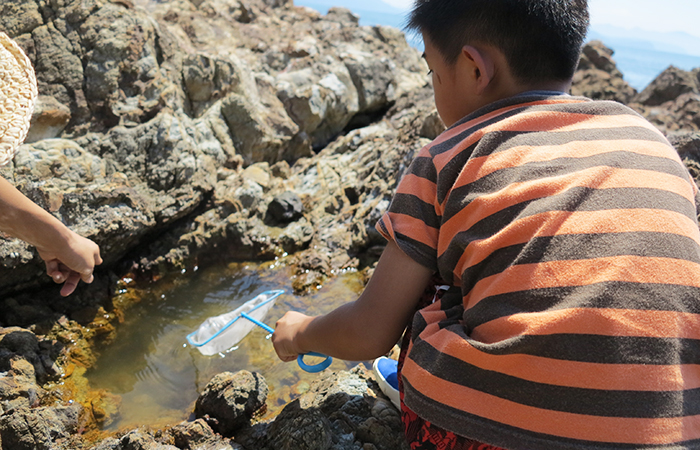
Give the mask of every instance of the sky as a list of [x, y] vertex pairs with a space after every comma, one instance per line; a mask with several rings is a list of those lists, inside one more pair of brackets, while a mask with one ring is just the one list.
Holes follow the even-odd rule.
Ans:
[[[683, 31], [693, 36], [700, 37], [700, 1], [696, 0], [589, 0], [589, 6], [592, 26], [601, 25], [612, 25], [629, 29], [638, 28], [650, 31], [666, 32]], [[414, 0], [382, 0], [383, 2], [402, 9], [409, 9]]]

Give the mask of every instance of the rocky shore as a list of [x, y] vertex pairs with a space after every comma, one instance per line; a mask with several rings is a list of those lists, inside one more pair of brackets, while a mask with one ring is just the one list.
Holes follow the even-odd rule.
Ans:
[[[361, 365], [351, 371], [322, 374], [302, 396], [287, 405], [274, 419], [259, 420], [269, 392], [263, 376], [251, 372], [223, 373], [213, 378], [198, 398], [192, 420], [157, 430], [142, 428], [104, 437], [97, 430], [115, 413], [117, 398], [108, 392], [91, 390], [82, 374], [95, 362], [95, 345], [107, 345], [116, 338], [116, 328], [135, 300], [128, 287], [135, 283], [147, 283], [220, 261], [267, 260], [286, 254], [294, 274], [293, 286], [298, 295], [310, 291], [345, 268], [370, 271], [384, 243], [373, 227], [389, 203], [398, 180], [415, 153], [444, 129], [435, 110], [425, 64], [399, 30], [387, 27], [361, 27], [352, 12], [337, 7], [324, 16], [284, 0], [4, 0], [0, 5], [0, 28], [23, 46], [36, 68], [40, 95], [27, 141], [1, 173], [29, 197], [77, 231], [99, 243], [104, 261], [92, 285], [83, 285], [73, 296], [61, 299], [34, 250], [18, 240], [0, 235], [0, 446], [3, 450], [48, 449], [142, 450], [163, 449], [403, 449], [398, 413], [379, 391], [371, 375]], [[598, 41], [585, 46], [572, 94], [625, 102], [656, 125], [673, 143], [697, 180], [700, 176], [700, 68], [690, 72], [670, 67], [640, 93], [628, 85], [614, 63], [613, 52]]]

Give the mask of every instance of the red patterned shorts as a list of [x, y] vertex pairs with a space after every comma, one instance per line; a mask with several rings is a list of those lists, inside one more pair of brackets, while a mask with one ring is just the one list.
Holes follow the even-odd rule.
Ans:
[[[401, 415], [407, 441], [411, 450], [503, 450], [503, 449], [468, 439], [436, 426], [420, 417], [406, 406], [403, 401], [404, 396], [402, 379], [400, 375], [409, 345], [412, 327], [410, 323], [403, 337], [398, 364], [398, 378], [401, 403]], [[442, 291], [436, 291], [432, 284], [422, 296], [417, 309], [422, 309], [441, 296]], [[436, 285], [442, 283], [436, 282]]]

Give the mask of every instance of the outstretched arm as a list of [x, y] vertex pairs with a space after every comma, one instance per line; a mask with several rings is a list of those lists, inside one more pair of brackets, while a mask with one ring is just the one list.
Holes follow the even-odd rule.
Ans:
[[102, 263], [98, 247], [94, 242], [79, 235], [68, 228], [53, 216], [26, 197], [4, 178], [0, 177], [0, 230], [10, 235], [23, 240], [36, 247], [40, 256], [45, 262], [48, 274], [57, 283], [64, 283], [60, 295], [67, 296], [73, 292], [81, 279], [88, 284], [93, 281], [92, 273], [95, 266]]
[[433, 273], [432, 271], [416, 262], [399, 249], [395, 243], [390, 242], [385, 249], [369, 282], [361, 296], [355, 301], [344, 305], [325, 315], [312, 317], [296, 312], [289, 312], [278, 321], [272, 339], [277, 354], [284, 361], [294, 360], [298, 354], [314, 351], [338, 358], [356, 361], [373, 359], [389, 352], [398, 341], [413, 313], [417, 304]]

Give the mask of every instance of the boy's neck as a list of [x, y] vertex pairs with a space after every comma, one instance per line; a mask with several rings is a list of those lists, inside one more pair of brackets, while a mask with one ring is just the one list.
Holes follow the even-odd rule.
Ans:
[[548, 91], [568, 93], [571, 86], [572, 80], [551, 80], [543, 79], [530, 82], [524, 82], [513, 75], [509, 65], [505, 56], [502, 52], [494, 47], [486, 46], [482, 46], [473, 51], [479, 52], [484, 60], [489, 61], [493, 70], [490, 74], [488, 85], [478, 93], [478, 99], [474, 101], [473, 106], [477, 107], [472, 112], [497, 101], [513, 97], [517, 95], [532, 91]]
[[548, 91], [568, 93], [570, 91], [572, 80], [547, 80], [543, 79], [530, 82], [522, 82], [512, 74], [509, 66], [504, 56], [500, 51], [496, 51], [491, 55], [499, 69], [492, 80], [492, 84], [487, 91], [485, 97], [486, 105], [496, 101], [515, 96], [530, 91]]
[[521, 94], [526, 92], [537, 91], [559, 92], [564, 93], [569, 93], [571, 86], [571, 81], [553, 81], [549, 82], [542, 82], [527, 84], [522, 84], [512, 89], [509, 95], [505, 97], [510, 97]]

